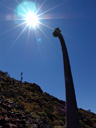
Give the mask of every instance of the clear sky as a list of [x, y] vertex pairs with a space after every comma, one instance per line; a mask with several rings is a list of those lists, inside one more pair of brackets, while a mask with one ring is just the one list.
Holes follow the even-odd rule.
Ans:
[[[8, 72], [10, 76], [20, 81], [20, 73], [23, 72], [23, 82], [25, 81], [38, 84], [44, 92], [46, 92], [56, 97], [65, 101], [65, 85], [64, 80], [63, 65], [61, 48], [60, 43], [58, 38], [54, 38], [52, 34], [54, 29], [58, 26], [61, 30], [65, 40], [69, 55], [74, 84], [78, 106], [78, 107], [86, 110], [90, 110], [96, 113], [96, 72], [96, 0], [36, 0], [31, 1], [25, 0], [1, 0], [0, 3], [0, 70], [5, 71], [3, 72]], [[39, 19], [40, 22], [36, 28], [30, 27], [32, 28], [26, 27], [26, 23], [22, 24], [24, 20], [22, 22], [22, 16], [19, 16], [17, 8], [19, 8], [22, 2], [34, 2], [38, 11]], [[23, 8], [26, 9], [27, 4]], [[21, 13], [23, 13], [22, 8]], [[32, 7], [30, 3], [30, 7]]]

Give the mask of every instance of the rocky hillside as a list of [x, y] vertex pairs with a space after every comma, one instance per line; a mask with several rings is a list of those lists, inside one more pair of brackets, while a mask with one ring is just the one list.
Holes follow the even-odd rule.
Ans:
[[[65, 102], [58, 99], [54, 97], [49, 95], [48, 93], [43, 92], [39, 86], [34, 83], [33, 84], [31, 83], [25, 82], [23, 83], [12, 78], [7, 74], [9, 73], [3, 73], [1, 70], [0, 72], [0, 128], [65, 128]], [[86, 111], [82, 109], [78, 109], [79, 115], [79, 119], [81, 127], [82, 128], [96, 128], [96, 114], [89, 112], [91, 111]]]

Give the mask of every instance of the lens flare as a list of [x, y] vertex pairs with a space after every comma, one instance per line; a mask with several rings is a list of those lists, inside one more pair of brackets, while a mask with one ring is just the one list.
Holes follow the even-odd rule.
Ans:
[[30, 1], [25, 1], [21, 3], [20, 3], [17, 8], [18, 15], [21, 19], [22, 17], [22, 21], [23, 19], [29, 27], [30, 28], [36, 28], [36, 25], [37, 27], [39, 23], [39, 19], [36, 14], [37, 10], [37, 9], [34, 3]]
[[[63, 4], [66, 3], [67, 0], [63, 1], [63, 2], [56, 5], [44, 11], [41, 10], [44, 9], [44, 4], [45, 4], [47, 0], [41, 0], [44, 1], [39, 4], [38, 5], [36, 0], [34, 0], [34, 2], [27, 0], [23, 0], [23, 2], [19, 2], [22, 0], [15, 0], [17, 4], [17, 7], [15, 9], [11, 8], [8, 6], [4, 4], [3, 5], [0, 1], [0, 6], [2, 6], [7, 9], [13, 12], [12, 16], [9, 12], [9, 15], [7, 15], [5, 21], [15, 21], [13, 22], [17, 24], [18, 25], [14, 26], [6, 31], [1, 33], [2, 34], [0, 35], [5, 34], [20, 27], [21, 27], [22, 31], [21, 29], [20, 32], [15, 41], [13, 41], [12, 47], [10, 49], [14, 46], [18, 39], [22, 36], [25, 31], [26, 33], [26, 29], [28, 29], [27, 43], [31, 34], [31, 32], [33, 33], [34, 31], [37, 42], [42, 42], [42, 38], [40, 37], [41, 33], [50, 41], [50, 39], [46, 33], [45, 34], [44, 29], [45, 27], [49, 29], [54, 30], [54, 28], [46, 24], [49, 23], [45, 21], [53, 19], [59, 19], [59, 17], [54, 17], [54, 15], [50, 15], [52, 14], [48, 12], [50, 12]], [[38, 32], [38, 37], [37, 35]]]

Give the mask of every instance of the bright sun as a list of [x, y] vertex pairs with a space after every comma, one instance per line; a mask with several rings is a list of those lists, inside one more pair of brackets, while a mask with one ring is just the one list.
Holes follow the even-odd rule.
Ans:
[[38, 26], [39, 19], [38, 18], [34, 12], [31, 12], [27, 13], [27, 14], [25, 19], [28, 26], [31, 27], [36, 28], [34, 27]]
[[14, 21], [17, 25], [12, 28], [11, 28], [6, 32], [8, 32], [19, 27], [23, 28], [22, 29], [22, 30], [19, 34], [16, 39], [13, 43], [12, 48], [14, 44], [15, 46], [16, 41], [19, 39], [26, 29], [28, 30], [27, 42], [30, 36], [31, 31], [33, 32], [34, 29], [35, 36], [37, 41], [40, 42], [41, 40], [39, 33], [39, 31], [48, 39], [50, 40], [46, 33], [43, 31], [43, 27], [46, 27], [53, 30], [55, 29], [49, 26], [50, 25], [45, 24], [45, 21], [43, 20], [48, 20], [56, 18], [52, 15], [46, 14], [47, 13], [63, 4], [64, 2], [65, 4], [65, 1], [55, 6], [44, 11], [41, 10], [43, 7], [46, 1], [47, 0], [41, 0], [44, 1], [40, 4], [39, 5], [38, 3], [36, 7], [36, 2], [38, 1], [34, 0], [35, 2], [30, 1], [32, 0], [22, 0], [24, 2], [19, 2], [20, 0], [15, 0], [17, 4], [17, 5], [16, 9], [14, 9], [0, 3], [0, 5], [1, 5], [6, 8], [14, 12], [14, 15], [9, 15], [5, 18], [9, 21], [10, 20]]
[[[25, 26], [21, 33], [22, 34], [25, 29], [29, 27], [29, 30], [32, 30], [38, 28], [44, 35], [46, 34], [42, 31], [41, 26], [43, 26], [51, 29], [54, 30], [53, 28], [43, 23], [43, 20], [47, 19], [51, 19], [51, 17], [46, 15], [46, 13], [50, 11], [63, 4], [63, 2], [49, 9], [44, 11], [43, 13], [41, 10], [41, 9], [46, 1], [47, 0], [43, 0], [42, 4], [37, 7], [36, 4], [36, 0], [35, 1], [35, 2], [25, 0], [22, 2], [20, 4], [18, 0], [15, 1], [19, 4], [18, 5], [16, 10], [17, 16], [17, 21], [21, 21], [21, 26], [25, 24]], [[16, 22], [19, 23], [20, 25], [20, 22]], [[18, 26], [20, 26], [19, 24]], [[53, 20], [53, 17], [52, 18]]]
[[34, 2], [28, 1], [23, 1], [22, 3], [18, 3], [17, 9], [17, 13], [20, 18], [20, 19], [24, 21], [23, 23], [26, 23], [26, 26], [32, 29], [33, 28], [34, 29], [39, 26], [40, 22], [39, 19], [40, 21], [40, 17], [38, 17], [37, 12], [38, 11]]

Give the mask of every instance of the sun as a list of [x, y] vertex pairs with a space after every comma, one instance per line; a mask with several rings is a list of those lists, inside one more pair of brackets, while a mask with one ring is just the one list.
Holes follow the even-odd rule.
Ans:
[[54, 28], [48, 25], [48, 20], [55, 19], [59, 19], [59, 17], [53, 17], [55, 16], [49, 13], [49, 12], [65, 3], [65, 1], [63, 1], [63, 2], [52, 7], [47, 9], [48, 10], [43, 11], [44, 9], [44, 5], [47, 0], [41, 0], [44, 2], [37, 3], [37, 1], [35, 0], [34, 1], [33, 3], [32, 0], [22, 0], [22, 3], [21, 1], [20, 3], [21, 0], [15, 0], [17, 4], [16, 8], [15, 9], [11, 8], [8, 6], [1, 3], [0, 4], [1, 5], [7, 9], [10, 9], [8, 10], [13, 11], [13, 14], [8, 15], [6, 16], [6, 20], [11, 21], [15, 21], [13, 22], [17, 25], [9, 29], [5, 32], [4, 33], [4, 34], [16, 29], [20, 27], [20, 31], [21, 30], [17, 37], [14, 41], [10, 49], [14, 46], [18, 39], [22, 36], [24, 32], [28, 32], [27, 37], [27, 43], [31, 34], [31, 32], [33, 33], [34, 31], [35, 37], [37, 42], [41, 42], [42, 40], [40, 36], [41, 36], [41, 32], [50, 42], [50, 39], [44, 31], [44, 29], [45, 27], [49, 29], [54, 30]]
[[[47, 0], [43, 0], [43, 2], [39, 5], [38, 3], [36, 6], [36, 0], [33, 2], [29, 0], [23, 0], [20, 4], [18, 0], [16, 0], [17, 4], [18, 4], [15, 12], [17, 13], [17, 18], [16, 16], [17, 22], [16, 20], [17, 24], [22, 24], [21, 25], [22, 26], [25, 25], [24, 29], [22, 31], [26, 29], [27, 28], [29, 28], [29, 30], [33, 30], [34, 28], [36, 31], [37, 27], [39, 31], [40, 30], [45, 36], [45, 33], [43, 32], [41, 27], [44, 26], [42, 27], [46, 27], [53, 30], [55, 29], [51, 27], [44, 23], [45, 21], [43, 20], [47, 20], [54, 19], [54, 17], [50, 15], [45, 14], [47, 13], [63, 4], [65, 1], [55, 6], [44, 11], [41, 10], [44, 5], [46, 1]], [[19, 26], [21, 26], [19, 25], [17, 25]]]
[[18, 3], [17, 9], [17, 13], [19, 17], [20, 20], [21, 18], [21, 22], [22, 20], [24, 24], [27, 24], [25, 25], [31, 29], [29, 30], [34, 29], [40, 25], [39, 22], [40, 24], [40, 17], [38, 17], [37, 13], [37, 9], [35, 3], [30, 1], [24, 1], [20, 3], [17, 1]]
[[28, 26], [31, 28], [31, 27], [36, 28], [37, 25], [38, 27], [39, 20], [35, 13], [33, 12], [28, 12], [26, 15], [25, 20]]

